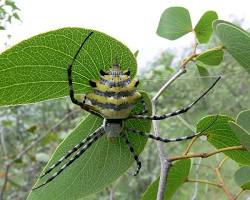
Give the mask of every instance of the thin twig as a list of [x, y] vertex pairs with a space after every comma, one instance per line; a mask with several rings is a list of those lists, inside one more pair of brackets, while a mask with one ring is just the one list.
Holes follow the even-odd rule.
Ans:
[[189, 152], [192, 146], [198, 137], [197, 136], [193, 138], [192, 138], [184, 152], [183, 155], [187, 155]]
[[220, 170], [222, 166], [227, 159], [227, 157], [225, 157], [225, 159], [224, 157], [215, 169], [215, 172], [218, 178], [222, 188], [224, 192], [229, 200], [234, 200], [234, 198], [232, 194], [226, 186], [223, 178], [221, 174]]
[[224, 157], [219, 164], [217, 168], [220, 170], [225, 161], [229, 158], [228, 157]]
[[109, 195], [109, 200], [115, 200], [114, 195], [114, 191], [112, 186], [108, 187], [110, 188], [106, 188], [107, 191]]
[[5, 200], [3, 199], [5, 190], [6, 190], [9, 177], [9, 172], [11, 165], [7, 164], [5, 168], [4, 179], [3, 185], [0, 192], [0, 200]]
[[230, 191], [229, 190], [226, 186], [223, 178], [218, 167], [217, 169], [216, 167], [215, 171], [218, 178], [220, 182], [222, 188], [224, 192], [229, 200], [234, 200], [234, 198]]
[[237, 200], [240, 196], [245, 190], [241, 188], [241, 189], [236, 195], [234, 199], [235, 200]]
[[209, 153], [206, 152], [202, 153], [197, 153], [188, 155], [178, 156], [172, 157], [167, 160], [171, 161], [181, 160], [185, 159], [198, 157], [205, 158], [209, 157], [222, 152], [233, 150], [245, 150], [245, 148], [241, 145], [239, 146], [233, 146], [220, 149], [217, 150]]
[[206, 184], [220, 188], [221, 188], [221, 185], [218, 183], [213, 182], [205, 180], [201, 180], [197, 179], [198, 180], [191, 179], [187, 179], [186, 182], [197, 183], [201, 183]]

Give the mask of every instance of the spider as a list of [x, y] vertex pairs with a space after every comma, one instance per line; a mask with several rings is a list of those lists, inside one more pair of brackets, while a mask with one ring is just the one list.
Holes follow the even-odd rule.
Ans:
[[[124, 140], [137, 164], [137, 168], [132, 175], [135, 176], [139, 173], [142, 165], [136, 152], [130, 142], [126, 133], [128, 131], [132, 132], [135, 134], [165, 143], [188, 140], [200, 134], [204, 131], [187, 136], [170, 139], [160, 137], [145, 133], [142, 131], [132, 128], [128, 128], [124, 127], [124, 121], [132, 118], [150, 120], [161, 120], [182, 114], [186, 112], [191, 108], [211, 90], [221, 78], [219, 76], [214, 83], [198, 98], [193, 102], [187, 106], [173, 112], [162, 115], [151, 115], [153, 116], [146, 115], [147, 111], [145, 102], [141, 94], [136, 90], [140, 80], [130, 79], [130, 70], [122, 70], [118, 64], [114, 64], [108, 71], [100, 70], [100, 81], [95, 81], [89, 80], [89, 83], [93, 90], [93, 92], [85, 95], [82, 102], [75, 98], [72, 76], [72, 68], [79, 53], [85, 44], [91, 37], [94, 33], [92, 30], [83, 41], [68, 67], [67, 71], [68, 75], [69, 93], [71, 101], [75, 104], [79, 106], [84, 110], [99, 117], [103, 118], [103, 124], [91, 134], [76, 145], [62, 157], [48, 168], [40, 177], [41, 178], [46, 176], [64, 161], [70, 157], [69, 161], [53, 174], [43, 183], [32, 189], [34, 190], [40, 188], [46, 185], [54, 179], [81, 156], [94, 143], [105, 134], [109, 138], [122, 137]], [[133, 110], [137, 102], [141, 102], [143, 109], [140, 113], [133, 114]]]

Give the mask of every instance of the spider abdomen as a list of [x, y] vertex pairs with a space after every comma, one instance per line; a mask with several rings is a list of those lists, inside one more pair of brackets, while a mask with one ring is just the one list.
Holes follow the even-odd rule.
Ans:
[[138, 83], [138, 80], [131, 80], [129, 76], [124, 73], [119, 67], [113, 67], [107, 74], [100, 77], [100, 80], [96, 81], [95, 82], [91, 81], [91, 85], [93, 88], [93, 93], [87, 94], [86, 98], [90, 101], [92, 106], [107, 119], [124, 119], [128, 117], [135, 105], [137, 101], [141, 98], [141, 94], [135, 90]]

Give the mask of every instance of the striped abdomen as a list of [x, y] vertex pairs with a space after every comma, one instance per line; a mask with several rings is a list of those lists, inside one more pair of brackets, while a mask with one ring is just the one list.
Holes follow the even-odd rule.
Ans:
[[89, 100], [93, 107], [107, 119], [123, 119], [128, 117], [134, 107], [136, 103], [141, 97], [140, 93], [136, 91], [136, 87], [138, 84], [138, 80], [130, 80], [130, 77], [122, 71], [118, 68], [111, 68], [110, 72], [106, 72], [106, 74], [102, 75], [100, 80], [94, 82], [90, 80], [90, 84], [93, 88], [93, 93], [87, 94], [86, 99]]

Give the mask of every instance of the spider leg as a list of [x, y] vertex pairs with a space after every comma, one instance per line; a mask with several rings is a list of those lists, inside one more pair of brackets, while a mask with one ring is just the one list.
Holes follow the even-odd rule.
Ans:
[[83, 47], [86, 42], [94, 32], [90, 32], [86, 38], [84, 40], [77, 51], [71, 62], [68, 66], [67, 73], [68, 71], [68, 78], [69, 90], [71, 101], [75, 104], [79, 106], [83, 109], [95, 115], [99, 116], [101, 115], [97, 113], [94, 108], [90, 105], [85, 104], [85, 101], [81, 102], [79, 101], [75, 98], [73, 82], [72, 77], [72, 68], [79, 53]]
[[179, 137], [175, 138], [167, 139], [169, 138], [164, 138], [150, 134], [145, 133], [142, 131], [135, 129], [131, 128], [127, 128], [127, 130], [137, 134], [141, 136], [147, 137], [154, 140], [160, 141], [166, 143], [180, 141], [188, 140], [194, 138], [192, 137], [197, 137], [195, 136], [202, 134], [200, 133], [196, 133], [192, 135]]
[[78, 152], [76, 153], [74, 157], [73, 157], [65, 164], [55, 173], [51, 176], [43, 183], [32, 189], [33, 190], [35, 190], [44, 186], [50, 182], [54, 179], [60, 174], [69, 166], [80, 157], [83, 153], [105, 133], [103, 127], [102, 127], [98, 129], [98, 134], [95, 135], [91, 140], [87, 142], [85, 146]]
[[132, 118], [142, 119], [155, 120], [160, 120], [168, 118], [185, 113], [186, 112], [191, 108], [200, 100], [215, 86], [220, 79], [222, 77], [218, 77], [214, 83], [198, 98], [193, 102], [185, 107], [180, 109], [173, 112], [162, 115], [155, 115], [151, 116], [141, 115], [133, 115], [129, 116], [129, 118], [127, 119]]
[[129, 142], [128, 138], [126, 134], [124, 134], [122, 135], [124, 139], [126, 144], [127, 144], [132, 155], [133, 155], [134, 159], [135, 160], [137, 164], [137, 168], [135, 172], [130, 175], [135, 176], [137, 176], [141, 168], [141, 160], [140, 162], [139, 158], [130, 142]]
[[164, 138], [157, 136], [156, 136], [152, 134], [148, 134], [142, 131], [132, 128], [126, 128], [127, 131], [130, 131], [139, 135], [150, 138], [151, 139], [159, 141], [166, 143], [173, 142], [188, 140], [193, 138], [199, 135], [201, 135], [211, 127], [212, 127], [214, 123], [215, 123], [218, 118], [218, 114], [215, 119], [212, 121], [210, 125], [200, 132], [196, 133], [192, 135], [179, 137], [175, 138], [167, 139], [169, 138]]
[[98, 129], [93, 133], [80, 142], [79, 144], [75, 145], [72, 149], [67, 152], [67, 154], [62, 157], [48, 168], [40, 177], [41, 178], [45, 176], [49, 173], [59, 165], [65, 160], [71, 156], [71, 155], [77, 151], [83, 146], [85, 145], [99, 134], [100, 130], [101, 128], [102, 130], [102, 127]]

